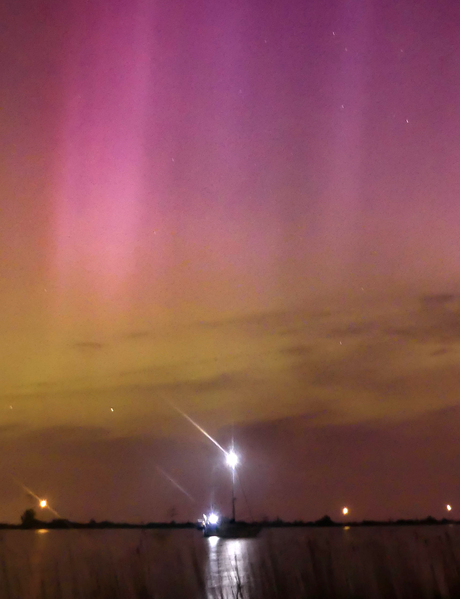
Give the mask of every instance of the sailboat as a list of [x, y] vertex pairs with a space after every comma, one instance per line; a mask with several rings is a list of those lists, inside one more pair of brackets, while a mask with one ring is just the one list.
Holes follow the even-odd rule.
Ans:
[[237, 522], [236, 517], [235, 477], [235, 470], [239, 460], [238, 456], [232, 449], [226, 453], [226, 464], [230, 467], [232, 474], [232, 495], [231, 499], [232, 511], [232, 518], [223, 517], [213, 511], [211, 513], [203, 515], [203, 519], [199, 521], [199, 526], [203, 531], [203, 537], [217, 537], [231, 539], [256, 537], [260, 531], [260, 526], [243, 522]]

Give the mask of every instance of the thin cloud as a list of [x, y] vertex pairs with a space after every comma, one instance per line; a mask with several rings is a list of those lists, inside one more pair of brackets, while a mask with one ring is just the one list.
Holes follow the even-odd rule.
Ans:
[[105, 344], [99, 342], [87, 341], [83, 341], [81, 342], [77, 342], [72, 344], [72, 348], [79, 350], [100, 350], [104, 348]]

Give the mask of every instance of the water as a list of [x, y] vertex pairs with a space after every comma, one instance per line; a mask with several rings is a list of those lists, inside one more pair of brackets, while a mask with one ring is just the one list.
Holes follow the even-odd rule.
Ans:
[[264, 530], [257, 539], [224, 540], [215, 538], [204, 539], [197, 530], [108, 530], [0, 531], [0, 598], [5, 599], [90, 599], [207, 598], [318, 598], [366, 598], [370, 599], [460, 597], [460, 526], [423, 526], [346, 529], [284, 529]]

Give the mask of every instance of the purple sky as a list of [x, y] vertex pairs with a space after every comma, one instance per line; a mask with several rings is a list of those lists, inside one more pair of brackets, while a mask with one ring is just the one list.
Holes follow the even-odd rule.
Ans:
[[[242, 457], [241, 477], [253, 514], [307, 519], [338, 514], [345, 502], [355, 518], [442, 515], [445, 503], [460, 504], [458, 439], [460, 360], [460, 169], [460, 4], [448, 0], [282, 1], [237, 0], [224, 4], [203, 0], [106, 2], [6, 0], [0, 9], [0, 414], [0, 520], [17, 520], [29, 499], [10, 479], [13, 474], [69, 518], [163, 519], [174, 505], [180, 518], [197, 518], [213, 499], [225, 511], [229, 480], [218, 450], [169, 407], [178, 404], [227, 447], [233, 434]], [[158, 465], [193, 495], [194, 503], [158, 472]]]

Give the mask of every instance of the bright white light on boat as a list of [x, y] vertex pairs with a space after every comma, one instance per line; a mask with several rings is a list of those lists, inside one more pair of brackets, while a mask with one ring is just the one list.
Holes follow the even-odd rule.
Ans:
[[213, 513], [211, 513], [208, 518], [209, 523], [212, 525], [214, 525], [218, 523], [219, 519], [218, 515]]
[[233, 469], [238, 465], [239, 459], [236, 453], [232, 450], [226, 454], [226, 461], [228, 466]]
[[43, 500], [40, 500], [39, 504], [41, 508], [46, 508], [47, 506], [47, 501], [45, 499], [41, 499]]
[[347, 515], [349, 511], [347, 507], [344, 507], [342, 510], [343, 515]]
[[446, 507], [447, 511], [451, 511], [452, 510], [452, 506], [449, 504], [447, 504]]

